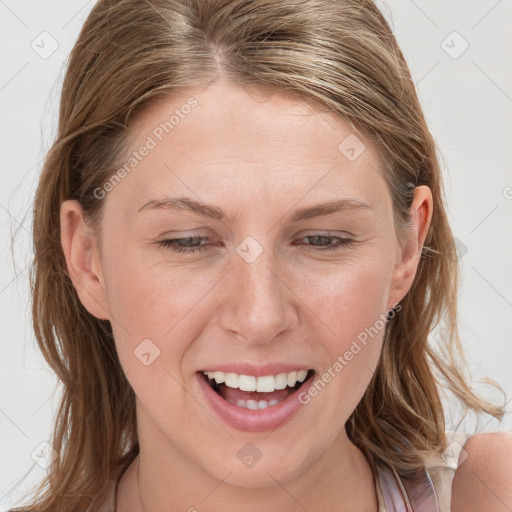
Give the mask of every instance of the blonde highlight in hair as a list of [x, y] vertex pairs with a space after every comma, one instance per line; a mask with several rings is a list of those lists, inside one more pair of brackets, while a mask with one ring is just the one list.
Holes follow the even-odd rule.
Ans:
[[[401, 310], [388, 322], [380, 362], [365, 394], [346, 424], [348, 436], [366, 455], [410, 478], [431, 458], [445, 450], [445, 422], [438, 386], [438, 378], [468, 409], [501, 418], [504, 410], [482, 400], [471, 391], [461, 370], [464, 358], [457, 330], [457, 307], [458, 267], [457, 254], [446, 212], [441, 173], [433, 138], [428, 130], [408, 67], [387, 22], [373, 1], [367, 0], [252, 0], [99, 0], [89, 14], [71, 54], [62, 89], [57, 139], [46, 156], [35, 199], [33, 240], [35, 255], [31, 276], [35, 335], [45, 358], [63, 385], [63, 394], [56, 420], [52, 444], [59, 454], [38, 491], [36, 504], [18, 510], [46, 512], [96, 511], [114, 483], [139, 453], [134, 396], [117, 356], [110, 322], [93, 317], [82, 305], [68, 275], [60, 241], [59, 205], [66, 199], [79, 199], [92, 226], [100, 226], [102, 201], [93, 194], [116, 169], [130, 138], [129, 126], [135, 115], [157, 99], [222, 79], [243, 87], [252, 84], [296, 95], [325, 107], [347, 121], [358, 133], [374, 142], [385, 163], [385, 175], [393, 201], [396, 230], [401, 240], [410, 220], [409, 213], [415, 186], [426, 185], [432, 190], [434, 206], [433, 216], [413, 286], [401, 303]], [[437, 353], [429, 343], [429, 333], [443, 323], [444, 353]]]

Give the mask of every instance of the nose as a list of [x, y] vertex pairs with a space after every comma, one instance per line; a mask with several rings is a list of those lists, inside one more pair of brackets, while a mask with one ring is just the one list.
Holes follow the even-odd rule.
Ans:
[[256, 260], [250, 263], [235, 255], [234, 267], [228, 276], [229, 282], [225, 283], [226, 289], [226, 294], [220, 319], [221, 328], [227, 333], [237, 336], [240, 340], [253, 344], [263, 344], [268, 343], [284, 332], [293, 330], [298, 323], [297, 306], [297, 297], [294, 293], [290, 282], [289, 274], [283, 264], [278, 265], [270, 250], [264, 250]]

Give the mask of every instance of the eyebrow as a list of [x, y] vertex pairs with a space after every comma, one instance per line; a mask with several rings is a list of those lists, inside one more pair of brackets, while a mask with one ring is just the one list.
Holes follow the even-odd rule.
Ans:
[[[238, 221], [238, 216], [227, 215], [222, 209], [216, 206], [203, 203], [187, 197], [172, 198], [170, 197], [165, 197], [160, 199], [153, 199], [144, 204], [137, 212], [140, 212], [146, 209], [166, 209], [190, 212], [197, 215], [230, 223]], [[328, 202], [308, 207], [293, 210], [290, 215], [290, 221], [295, 222], [328, 215], [337, 212], [355, 210], [375, 210], [370, 206], [357, 198], [344, 198], [342, 199]]]

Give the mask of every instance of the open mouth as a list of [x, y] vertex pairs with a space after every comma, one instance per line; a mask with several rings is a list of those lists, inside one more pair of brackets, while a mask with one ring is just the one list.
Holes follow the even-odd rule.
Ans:
[[[237, 407], [252, 410], [258, 410], [276, 406], [281, 402], [296, 393], [312, 379], [314, 375], [315, 371], [311, 369], [306, 371], [283, 374], [274, 377], [270, 376], [258, 378], [256, 388], [261, 391], [255, 390], [254, 381], [250, 382], [255, 377], [239, 376], [232, 374], [228, 374], [224, 375], [219, 372], [199, 372], [211, 388], [228, 403]], [[221, 382], [225, 380], [229, 382]], [[240, 388], [251, 389], [246, 390]]]

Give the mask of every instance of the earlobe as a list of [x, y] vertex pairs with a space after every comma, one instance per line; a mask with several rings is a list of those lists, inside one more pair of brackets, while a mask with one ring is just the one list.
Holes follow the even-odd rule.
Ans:
[[415, 188], [413, 201], [410, 210], [410, 222], [406, 229], [404, 246], [398, 250], [398, 260], [394, 270], [393, 279], [393, 283], [389, 299], [393, 298], [392, 303], [398, 302], [402, 300], [412, 286], [417, 270], [426, 237], [430, 227], [433, 211], [433, 201], [430, 189], [426, 186], [421, 185]]
[[82, 303], [89, 313], [100, 319], [110, 320], [109, 312], [100, 260], [95, 237], [85, 222], [81, 204], [75, 200], [67, 200], [62, 202], [60, 212], [61, 244], [66, 262], [67, 271]]

